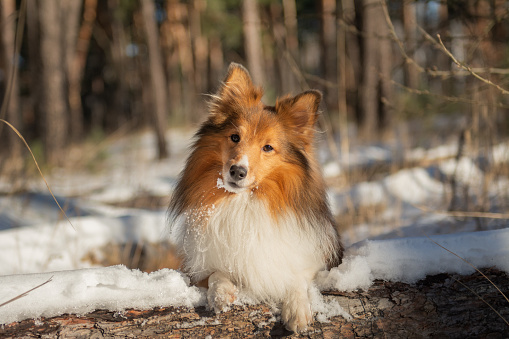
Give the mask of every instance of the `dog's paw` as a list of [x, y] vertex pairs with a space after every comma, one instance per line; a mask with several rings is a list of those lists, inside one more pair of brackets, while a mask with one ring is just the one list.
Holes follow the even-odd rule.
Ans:
[[313, 317], [310, 304], [307, 296], [299, 295], [289, 297], [283, 304], [282, 311], [282, 320], [288, 330], [297, 333], [301, 333], [306, 331], [309, 325], [312, 321]]
[[238, 291], [237, 287], [222, 273], [216, 272], [209, 277], [209, 289], [207, 294], [207, 298], [209, 307], [217, 313], [227, 311], [229, 310], [229, 306], [235, 301], [237, 297]]

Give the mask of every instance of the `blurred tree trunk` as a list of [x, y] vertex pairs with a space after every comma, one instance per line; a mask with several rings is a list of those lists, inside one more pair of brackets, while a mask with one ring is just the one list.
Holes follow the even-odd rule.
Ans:
[[206, 92], [207, 77], [208, 43], [206, 38], [202, 33], [201, 25], [202, 21], [202, 14], [206, 7], [206, 1], [202, 0], [193, 0], [191, 4], [189, 12], [190, 26], [190, 35], [193, 40], [194, 63], [195, 83], [196, 88], [195, 90], [195, 94], [200, 94]]
[[348, 112], [354, 115], [358, 110], [358, 101], [357, 99], [360, 86], [362, 73], [361, 68], [361, 52], [360, 44], [361, 40], [358, 34], [349, 31], [346, 26], [347, 25], [358, 27], [361, 15], [357, 12], [360, 6], [357, 4], [361, 1], [349, 0], [345, 0], [341, 2], [342, 7], [343, 25], [338, 28], [345, 33], [345, 44], [346, 60], [344, 74], [345, 72], [345, 92]]
[[62, 22], [61, 27], [65, 28], [62, 36], [63, 40], [62, 42], [65, 53], [66, 73], [69, 116], [69, 134], [72, 141], [81, 139], [83, 120], [81, 109], [81, 101], [79, 98], [79, 90], [78, 93], [78, 100], [75, 96], [76, 79], [76, 72], [74, 69], [73, 64], [78, 37], [78, 33], [80, 25], [80, 15], [82, 7], [82, 0], [78, 1], [61, 1], [61, 14]]
[[179, 90], [178, 94], [184, 99], [181, 100], [182, 106], [176, 108], [182, 110], [186, 113], [184, 117], [188, 122], [198, 119], [195, 108], [196, 98], [195, 72], [193, 58], [193, 52], [188, 22], [188, 18], [189, 14], [187, 5], [179, 3], [177, 0], [167, 0], [166, 10], [169, 22], [168, 37], [171, 37], [171, 44], [174, 52], [170, 54], [170, 65], [174, 65], [169, 69], [175, 72], [181, 80], [179, 84], [170, 79], [172, 86], [178, 86]]
[[[18, 78], [18, 68], [17, 70], [18, 56], [16, 53], [16, 23], [17, 19], [16, 10], [16, 0], [1, 0], [0, 5], [2, 34], [1, 45], [3, 53], [4, 66], [4, 79], [5, 89], [4, 93], [0, 93], [2, 97], [1, 103], [2, 109], [0, 118], [5, 119], [18, 129], [22, 130], [20, 114]], [[19, 157], [21, 150], [21, 142], [13, 131], [6, 131], [7, 127], [3, 124], [0, 125], [0, 141], [5, 145], [6, 141], [8, 147], [3, 147], [3, 151], [7, 151], [11, 157]]]
[[38, 3], [35, 1], [29, 1], [27, 5], [27, 21], [26, 19], [27, 28], [26, 32], [27, 42], [28, 68], [30, 75], [28, 86], [30, 91], [30, 95], [28, 104], [28, 108], [24, 114], [24, 122], [26, 126], [25, 135], [27, 139], [33, 138], [43, 131], [39, 104], [41, 96], [41, 83], [40, 79], [41, 75], [40, 66], [40, 49], [39, 28]]
[[[285, 27], [285, 37], [286, 53], [298, 64], [300, 64], [299, 55], [299, 51], [297, 19], [297, 12], [295, 0], [283, 0], [284, 25]], [[285, 67], [283, 77], [284, 81], [286, 84], [283, 93], [289, 92], [294, 93], [300, 92], [300, 88], [298, 80], [296, 76], [289, 65], [289, 61], [286, 59], [284, 63]]]
[[285, 26], [283, 25], [282, 10], [281, 3], [275, 2], [270, 4], [270, 14], [272, 30], [271, 32], [275, 47], [273, 54], [275, 69], [275, 86], [277, 93], [286, 93], [290, 92], [289, 87], [288, 76], [289, 72], [291, 75], [291, 70], [288, 64], [288, 50], [284, 44], [285, 38]]
[[[449, 26], [449, 22], [448, 7], [447, 3], [440, 3], [438, 14], [438, 30], [445, 45], [448, 50], [451, 50], [451, 36]], [[437, 78], [433, 78], [429, 81], [437, 87], [436, 92], [440, 92], [444, 95], [449, 96], [454, 95], [454, 78], [450, 77], [445, 79]], [[435, 50], [437, 69], [445, 71], [450, 71], [451, 67], [451, 61], [449, 57], [444, 53], [440, 50]]]
[[263, 50], [261, 40], [260, 22], [258, 4], [256, 0], [242, 0], [242, 17], [243, 21], [244, 43], [248, 69], [253, 78], [255, 85], [264, 85], [265, 83], [263, 56]]
[[218, 36], [211, 36], [209, 43], [209, 63], [210, 63], [208, 80], [207, 91], [211, 92], [215, 90], [218, 82], [223, 74], [224, 63], [224, 59], [222, 43]]
[[65, 66], [63, 58], [62, 33], [60, 13], [61, 0], [45, 0], [39, 2], [40, 37], [41, 59], [41, 81], [42, 85], [41, 92], [42, 96], [41, 100], [42, 102], [41, 109], [44, 121], [43, 126], [43, 137], [46, 155], [46, 160], [51, 163], [59, 163], [63, 158], [61, 152], [68, 139], [66, 108], [66, 98], [64, 90]]
[[89, 44], [92, 34], [94, 23], [96, 18], [97, 0], [85, 0], [83, 7], [83, 18], [81, 26], [79, 18], [82, 6], [81, 1], [69, 1], [67, 14], [70, 18], [65, 26], [67, 30], [66, 39], [67, 70], [69, 86], [69, 93], [70, 123], [71, 139], [78, 140], [83, 136], [83, 117], [81, 95], [81, 84], [84, 74]]
[[[130, 81], [127, 56], [125, 50], [127, 45], [126, 32], [121, 20], [118, 19], [119, 4], [119, 0], [108, 0], [108, 8], [109, 16], [111, 19], [111, 26], [112, 38], [110, 48], [113, 62], [112, 63], [118, 78], [117, 85], [119, 86], [115, 92], [113, 101], [118, 110], [121, 110], [124, 116], [129, 116], [133, 111], [133, 102], [130, 97], [129, 93], [130, 85]], [[136, 117], [131, 116], [132, 120], [130, 123], [135, 124], [139, 122]], [[120, 125], [126, 121], [118, 121], [117, 124]]]
[[322, 49], [323, 53], [322, 58], [323, 62], [322, 62], [324, 78], [331, 85], [323, 87], [325, 102], [329, 111], [336, 111], [338, 107], [337, 89], [332, 86], [332, 84], [337, 84], [337, 61], [336, 12], [336, 0], [321, 0], [322, 9], [322, 28], [321, 26]]
[[363, 56], [362, 63], [363, 74], [360, 92], [360, 100], [359, 107], [361, 111], [361, 115], [359, 123], [360, 130], [362, 137], [375, 136], [377, 129], [378, 97], [378, 92], [377, 88], [378, 80], [378, 62], [379, 58], [378, 39], [375, 35], [378, 30], [380, 21], [377, 18], [378, 13], [375, 7], [378, 3], [378, 0], [363, 0], [363, 25], [362, 30], [364, 35], [363, 42]]
[[384, 14], [381, 3], [377, 0], [363, 0], [363, 45], [362, 70], [363, 74], [360, 91], [360, 100], [359, 107], [361, 111], [360, 124], [359, 122], [361, 136], [369, 140], [374, 138], [385, 132], [390, 123], [391, 118], [388, 104], [391, 100], [392, 94], [391, 78], [392, 54], [387, 25], [384, 18]]
[[175, 14], [173, 9], [174, 1], [168, 1], [166, 7], [167, 15], [168, 19], [163, 22], [160, 29], [161, 35], [161, 42], [168, 82], [168, 86], [167, 90], [169, 109], [171, 113], [171, 119], [180, 122], [186, 120], [182, 113], [182, 109], [183, 105], [181, 91], [181, 76], [179, 70], [179, 59], [177, 43], [174, 33], [175, 22], [175, 18], [169, 14]]
[[148, 48], [151, 84], [153, 96], [154, 107], [153, 111], [153, 122], [157, 139], [158, 153], [159, 160], [168, 157], [168, 152], [165, 135], [167, 120], [167, 116], [168, 108], [166, 99], [167, 91], [167, 86], [160, 48], [157, 24], [155, 20], [155, 8], [153, 0], [141, 0], [142, 13]]
[[[405, 46], [407, 53], [410, 58], [415, 59], [416, 41], [416, 35], [417, 23], [415, 3], [413, 0], [403, 0], [403, 24], [405, 35]], [[419, 82], [419, 75], [418, 71], [414, 65], [408, 62], [405, 62], [405, 83], [407, 87], [414, 88], [418, 88]]]
[[277, 77], [276, 81], [278, 93], [295, 93], [299, 91], [300, 87], [297, 78], [292, 69], [291, 64], [299, 64], [298, 38], [297, 37], [297, 17], [295, 0], [284, 0], [282, 4], [275, 2], [270, 4], [270, 13], [273, 39], [277, 49], [273, 52], [274, 57], [275, 73]]

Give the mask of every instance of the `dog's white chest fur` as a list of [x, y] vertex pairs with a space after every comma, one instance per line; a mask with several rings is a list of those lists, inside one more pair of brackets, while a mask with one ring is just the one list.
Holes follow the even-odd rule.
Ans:
[[290, 213], [276, 221], [272, 218], [264, 204], [248, 192], [235, 195], [208, 210], [204, 214], [202, 210], [198, 215], [189, 212], [178, 239], [186, 258], [185, 265], [195, 281], [200, 281], [215, 272], [223, 272], [234, 284], [258, 300], [281, 300], [288, 291], [307, 281], [311, 281], [316, 273], [324, 267], [324, 257], [316, 236], [313, 231], [313, 226], [306, 220], [297, 218], [294, 214]]

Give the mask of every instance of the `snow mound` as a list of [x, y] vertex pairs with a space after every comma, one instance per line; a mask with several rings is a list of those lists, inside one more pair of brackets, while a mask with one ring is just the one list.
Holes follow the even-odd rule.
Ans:
[[475, 269], [470, 265], [457, 257], [459, 256], [477, 268], [494, 267], [509, 273], [509, 228], [501, 230], [436, 236], [370, 241], [364, 241], [348, 249], [342, 264], [328, 272], [320, 272], [317, 279], [318, 286], [323, 290], [334, 289], [345, 291], [351, 291], [368, 288], [375, 279], [397, 282], [414, 283], [428, 275], [443, 273], [472, 274]]
[[32, 291], [26, 296], [2, 306], [0, 314], [0, 325], [29, 318], [50, 317], [68, 313], [81, 315], [100, 309], [105, 309], [121, 312], [129, 308], [142, 309], [150, 309], [157, 306], [169, 306], [167, 305], [194, 307], [205, 304], [204, 294], [196, 287], [190, 286], [187, 277], [177, 271], [164, 269], [149, 274], [136, 270], [130, 270], [123, 266], [112, 266], [112, 267], [27, 275], [16, 275], [0, 277], [0, 304], [33, 288], [51, 279], [48, 283]]

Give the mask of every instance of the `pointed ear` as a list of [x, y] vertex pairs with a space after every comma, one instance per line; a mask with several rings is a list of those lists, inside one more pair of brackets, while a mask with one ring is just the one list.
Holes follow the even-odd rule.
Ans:
[[218, 95], [223, 95], [227, 92], [233, 88], [245, 88], [245, 89], [254, 87], [251, 77], [247, 69], [242, 66], [242, 65], [232, 62], [229, 66], [227, 74], [219, 91]]
[[230, 63], [227, 74], [220, 88], [215, 96], [214, 96], [210, 106], [210, 117], [215, 124], [222, 124], [226, 119], [232, 115], [241, 113], [240, 110], [241, 107], [247, 107], [255, 105], [259, 103], [263, 94], [262, 88], [254, 86], [250, 74], [242, 65], [235, 63]]
[[305, 144], [311, 143], [314, 135], [314, 127], [319, 115], [318, 108], [322, 98], [321, 92], [314, 90], [308, 90], [292, 98], [287, 98], [277, 102], [276, 105], [276, 112], [281, 118], [295, 133], [296, 137], [300, 138]]

